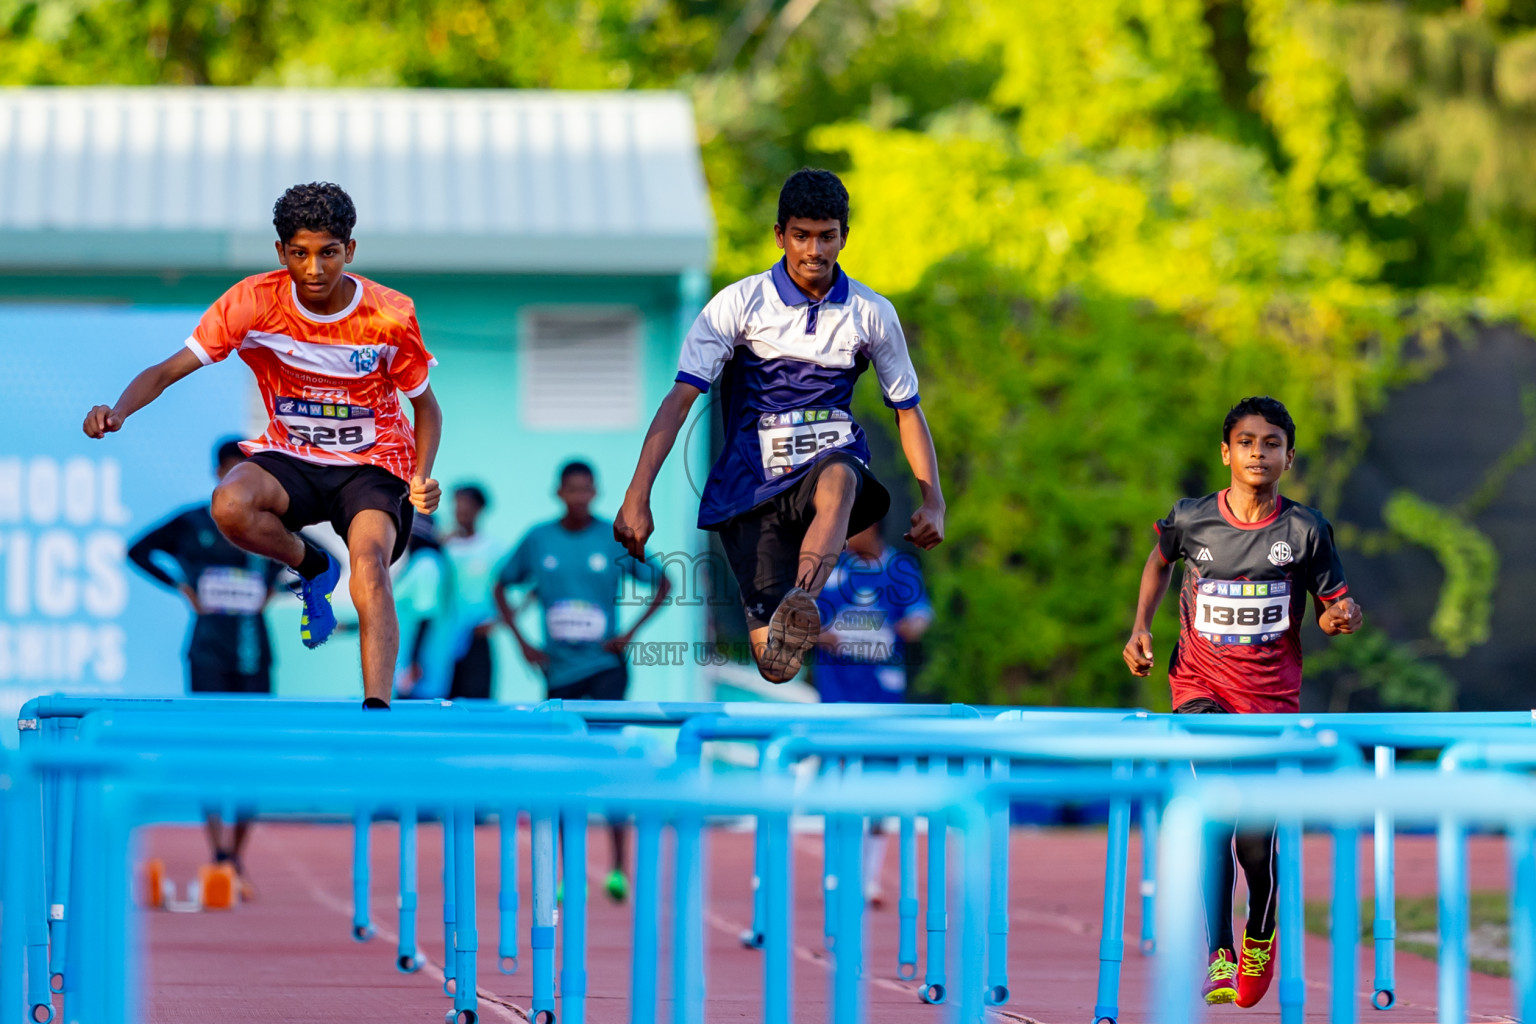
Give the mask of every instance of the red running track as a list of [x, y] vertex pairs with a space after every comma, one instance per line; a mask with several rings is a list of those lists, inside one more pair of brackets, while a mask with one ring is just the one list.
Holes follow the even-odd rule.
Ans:
[[[229, 1020], [332, 1023], [340, 1019], [436, 1023], [450, 1007], [441, 985], [440, 833], [431, 825], [421, 828], [419, 936], [432, 964], [415, 976], [394, 970], [396, 833], [392, 825], [375, 826], [372, 914], [380, 935], [368, 944], [350, 940], [350, 830], [345, 827], [265, 825], [254, 831], [247, 857], [259, 899], [229, 912], [145, 914], [149, 962], [144, 990], [148, 1020], [163, 1024]], [[1102, 829], [1015, 830], [1012, 847], [1010, 1003], [989, 1015], [994, 1021], [1084, 1024], [1090, 1019], [1097, 965], [1104, 840]], [[761, 953], [740, 948], [736, 936], [750, 919], [751, 835], [718, 831], [710, 837], [710, 898], [707, 912], [709, 1022], [760, 1020]], [[601, 891], [609, 850], [605, 829], [591, 830], [589, 1021], [610, 1024], [628, 1021], [630, 915], [628, 905], [613, 905]], [[483, 827], [479, 833], [482, 1020], [489, 1022], [524, 1022], [529, 1006], [527, 835], [521, 840], [523, 970], [510, 978], [495, 972], [497, 832]], [[821, 954], [820, 837], [801, 834], [796, 841], [797, 1020], [826, 1021], [829, 963]], [[895, 981], [896, 914], [889, 908], [873, 914], [870, 1019], [877, 1022], [938, 1022], [944, 1013], [918, 1001], [916, 984]], [[1360, 1021], [1415, 1024], [1434, 1020], [1434, 965], [1416, 956], [1398, 955], [1399, 1005], [1390, 1012], [1369, 1009], [1370, 948], [1360, 946]], [[201, 833], [192, 829], [153, 829], [146, 844], [184, 885], [204, 855]], [[1404, 896], [1434, 893], [1434, 843], [1430, 837], [1403, 837], [1398, 842], [1398, 884]], [[1474, 889], [1503, 889], [1507, 873], [1502, 840], [1476, 837], [1471, 844], [1471, 876]], [[1471, 986], [1473, 1021], [1509, 1021], [1508, 982], [1474, 974]], [[1125, 964], [1122, 1022], [1147, 1020], [1149, 962], [1132, 951]], [[1309, 1020], [1324, 1020], [1327, 995], [1327, 944], [1308, 939]], [[1309, 898], [1326, 898], [1330, 856], [1326, 837], [1308, 837], [1306, 880]], [[1273, 995], [1258, 1009], [1214, 1009], [1209, 1020], [1278, 1021]], [[1131, 896], [1125, 939], [1131, 951], [1139, 934], [1139, 900]], [[671, 1019], [664, 939], [659, 1020]], [[1362, 896], [1370, 885], [1370, 843], [1361, 847]], [[886, 866], [886, 889], [896, 889], [894, 842]], [[1135, 893], [1139, 851], [1133, 837], [1130, 893]]]

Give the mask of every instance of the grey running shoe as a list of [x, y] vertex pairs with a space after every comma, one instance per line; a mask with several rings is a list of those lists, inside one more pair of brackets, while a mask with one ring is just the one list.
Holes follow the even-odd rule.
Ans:
[[790, 590], [781, 601], [770, 620], [766, 648], [760, 666], [761, 673], [772, 682], [781, 683], [792, 679], [798, 672], [806, 652], [815, 644], [821, 632], [821, 623], [816, 600], [805, 590], [796, 586]]

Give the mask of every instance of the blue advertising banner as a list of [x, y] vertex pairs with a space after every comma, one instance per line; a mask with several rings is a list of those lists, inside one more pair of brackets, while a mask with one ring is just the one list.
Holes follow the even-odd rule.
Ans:
[[126, 545], [138, 534], [188, 505], [207, 500], [213, 485], [213, 447], [228, 435], [245, 436], [255, 394], [248, 371], [233, 360], [193, 375], [129, 420], [123, 430], [102, 440], [87, 439], [80, 426], [92, 404], [112, 404], [135, 373], [173, 353], [195, 324], [202, 310], [87, 306], [0, 306], [0, 345], [8, 387], [0, 413], [0, 713], [9, 717], [29, 697], [54, 691], [173, 694], [185, 692], [183, 653], [189, 620], [185, 601], [146, 579], [125, 560]]

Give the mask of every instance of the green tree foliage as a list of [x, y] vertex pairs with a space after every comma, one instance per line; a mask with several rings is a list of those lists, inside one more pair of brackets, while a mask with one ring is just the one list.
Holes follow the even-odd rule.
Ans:
[[[1166, 686], [1132, 681], [1118, 659], [1154, 520], [1178, 497], [1221, 485], [1218, 424], [1232, 401], [1252, 392], [1282, 396], [1301, 424], [1299, 467], [1287, 491], [1328, 511], [1364, 446], [1363, 422], [1394, 387], [1434, 366], [1442, 327], [1468, 311], [1524, 314], [1536, 286], [1536, 202], [1523, 185], [1536, 165], [1536, 0], [1373, 2], [1301, 0], [724, 0], [338, 0], [322, 6], [283, 0], [0, 0], [0, 82], [686, 89], [694, 97], [719, 228], [719, 283], [762, 269], [775, 255], [768, 228], [782, 177], [807, 162], [844, 172], [855, 200], [847, 269], [894, 298], [906, 321], [947, 480], [950, 540], [927, 563], [939, 610], [925, 685], [968, 700], [1162, 704]], [[1388, 515], [1393, 531], [1438, 551], [1449, 572], [1433, 635], [1452, 653], [1486, 639], [1487, 612], [1466, 595], [1489, 592], [1495, 565], [1468, 533], [1471, 508], [1449, 513], [1400, 494]], [[1339, 670], [1392, 706], [1443, 706], [1439, 685], [1381, 633], [1333, 642]], [[1175, 629], [1166, 610], [1157, 631], [1163, 664]], [[888, 419], [866, 391], [863, 416], [875, 430]], [[1449, 558], [1479, 556], [1452, 574]]]

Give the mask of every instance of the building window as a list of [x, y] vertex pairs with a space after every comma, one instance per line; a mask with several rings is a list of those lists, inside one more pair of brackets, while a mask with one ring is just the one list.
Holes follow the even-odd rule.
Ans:
[[565, 309], [541, 308], [524, 311], [521, 327], [521, 407], [524, 424], [534, 429], [623, 429], [637, 426], [641, 412], [641, 317], [634, 309], [577, 307]]

